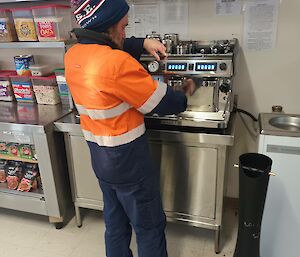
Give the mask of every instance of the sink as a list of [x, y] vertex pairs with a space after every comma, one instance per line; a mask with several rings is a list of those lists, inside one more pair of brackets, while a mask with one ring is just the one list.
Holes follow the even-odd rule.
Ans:
[[296, 114], [274, 113], [260, 113], [259, 118], [259, 122], [260, 132], [261, 134], [270, 135], [282, 136], [295, 137], [300, 137], [300, 114]]
[[298, 117], [284, 116], [280, 116], [278, 117], [274, 117], [269, 120], [270, 125], [271, 125], [277, 128], [287, 130], [293, 132], [300, 132], [300, 118]]

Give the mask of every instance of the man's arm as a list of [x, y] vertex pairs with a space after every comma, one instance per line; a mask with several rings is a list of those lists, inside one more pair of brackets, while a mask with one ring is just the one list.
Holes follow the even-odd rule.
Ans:
[[138, 38], [133, 37], [129, 38], [126, 38], [124, 44], [124, 51], [128, 53], [137, 60], [139, 60], [144, 50], [144, 38]]
[[160, 56], [158, 54], [159, 52], [161, 56], [165, 57], [167, 56], [165, 47], [162, 43], [157, 40], [153, 39], [149, 39], [130, 37], [132, 38], [126, 38], [124, 44], [124, 51], [128, 53], [137, 60], [139, 60], [141, 56], [141, 55], [144, 51], [145, 50], [150, 54], [155, 57], [155, 59], [159, 61], [160, 60]]

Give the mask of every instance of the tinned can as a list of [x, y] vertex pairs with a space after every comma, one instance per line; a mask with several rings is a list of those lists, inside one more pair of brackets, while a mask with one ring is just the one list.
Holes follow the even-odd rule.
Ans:
[[31, 70], [30, 72], [29, 66], [34, 64], [34, 59], [32, 55], [19, 55], [14, 57], [15, 67], [16, 65], [16, 71], [18, 75], [29, 76], [31, 75]]

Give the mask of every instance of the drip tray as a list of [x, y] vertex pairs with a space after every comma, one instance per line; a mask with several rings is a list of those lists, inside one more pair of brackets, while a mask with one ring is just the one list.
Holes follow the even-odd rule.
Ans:
[[204, 112], [190, 111], [186, 111], [180, 114], [179, 113], [179, 117], [183, 119], [199, 121], [200, 120], [205, 120], [220, 121], [224, 121], [225, 117], [223, 114], [225, 112]]

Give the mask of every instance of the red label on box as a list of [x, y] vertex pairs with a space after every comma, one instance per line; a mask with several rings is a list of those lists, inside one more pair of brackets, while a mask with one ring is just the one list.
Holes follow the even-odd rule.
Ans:
[[26, 83], [20, 84], [13, 83], [13, 88], [15, 96], [17, 100], [27, 100], [32, 101], [34, 96], [33, 97], [33, 92], [31, 88], [31, 86]]
[[37, 22], [38, 30], [38, 34], [39, 32], [40, 37], [45, 37], [47, 38], [56, 37], [55, 33], [54, 26], [53, 22]]

